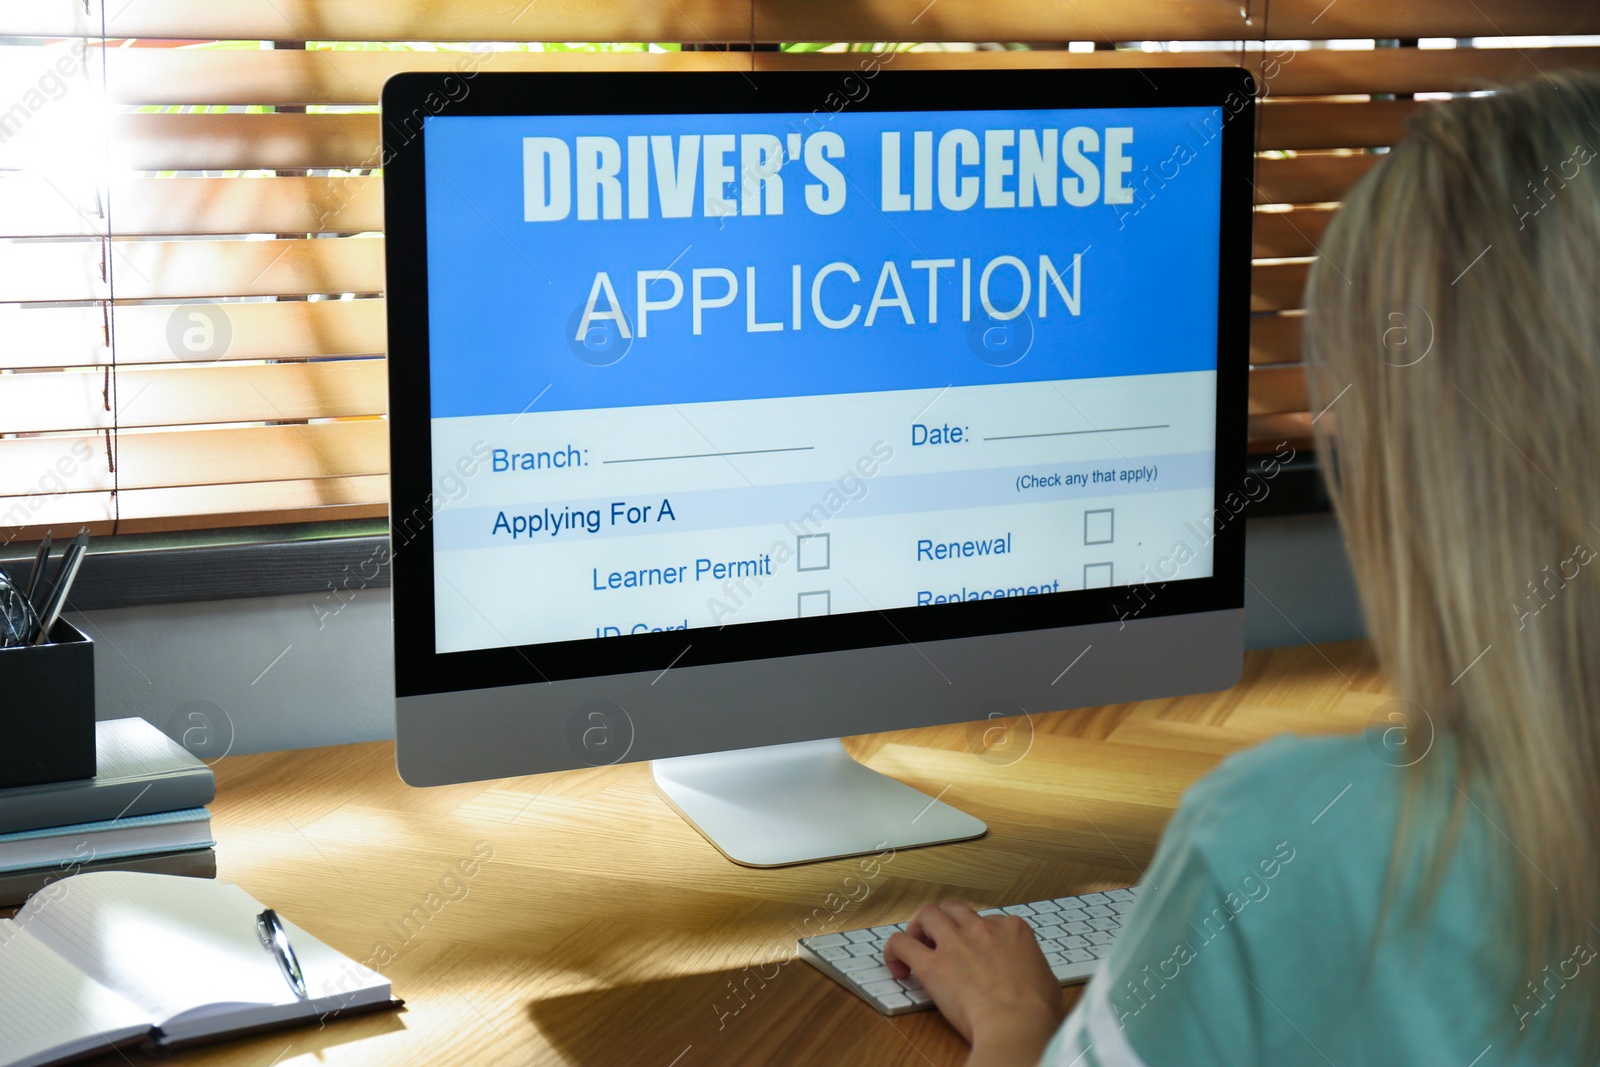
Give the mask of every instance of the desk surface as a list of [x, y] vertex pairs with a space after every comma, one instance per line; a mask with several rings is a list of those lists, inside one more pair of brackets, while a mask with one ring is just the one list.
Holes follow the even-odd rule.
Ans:
[[1250, 653], [1241, 685], [1222, 693], [1008, 719], [1009, 741], [983, 757], [979, 732], [961, 725], [849, 739], [854, 756], [989, 822], [983, 840], [896, 853], [871, 876], [853, 859], [771, 871], [737, 867], [721, 857], [656, 794], [643, 764], [426, 790], [408, 788], [395, 776], [392, 743], [379, 743], [233, 757], [219, 761], [214, 819], [220, 874], [346, 953], [389, 976], [408, 1010], [231, 1042], [173, 1057], [171, 1064], [467, 1064], [693, 1067], [700, 1064], [961, 1063], [966, 1045], [935, 1013], [885, 1019], [792, 955], [799, 923], [821, 908], [845, 928], [900, 921], [925, 902], [953, 895], [985, 907], [1097, 890], [1135, 882], [1183, 790], [1230, 752], [1286, 730], [1323, 732], [1359, 730], [1388, 697], [1364, 642]]

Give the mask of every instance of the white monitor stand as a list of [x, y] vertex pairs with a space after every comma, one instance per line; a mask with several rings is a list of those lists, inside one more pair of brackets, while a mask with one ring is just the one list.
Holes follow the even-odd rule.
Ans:
[[777, 867], [975, 838], [987, 833], [986, 823], [852, 759], [838, 738], [653, 760], [651, 766], [655, 784], [668, 803], [730, 861], [749, 867]]

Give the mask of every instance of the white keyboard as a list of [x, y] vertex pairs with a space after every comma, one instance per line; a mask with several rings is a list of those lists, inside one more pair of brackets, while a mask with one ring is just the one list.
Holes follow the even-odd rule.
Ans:
[[[1086, 981], [1098, 970], [1101, 961], [1108, 953], [1125, 914], [1130, 911], [1140, 891], [1139, 886], [980, 911], [981, 915], [1009, 914], [1022, 917], [1034, 930], [1054, 975], [1064, 985]], [[893, 978], [883, 961], [883, 947], [892, 934], [905, 930], [907, 923], [900, 923], [809, 937], [797, 941], [797, 954], [884, 1014], [893, 1015], [931, 1009], [933, 1002], [914, 975], [901, 981]]]

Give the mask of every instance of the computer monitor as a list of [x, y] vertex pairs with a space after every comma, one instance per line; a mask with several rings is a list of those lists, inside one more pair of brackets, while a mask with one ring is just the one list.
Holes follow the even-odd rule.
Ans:
[[392, 502], [392, 575], [398, 768], [407, 783], [431, 785], [647, 759], [667, 799], [732, 860], [762, 867], [980, 835], [982, 822], [850, 760], [838, 737], [1228, 688], [1242, 658], [1243, 524], [1232, 520], [1244, 479], [1253, 87], [1241, 69], [644, 73], [398, 74], [383, 90]]

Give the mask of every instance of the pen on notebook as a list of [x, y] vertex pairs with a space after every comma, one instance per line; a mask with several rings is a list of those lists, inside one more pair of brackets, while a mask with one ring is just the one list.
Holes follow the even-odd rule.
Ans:
[[48, 561], [49, 552], [52, 545], [52, 536], [51, 531], [47, 531], [43, 537], [37, 552], [33, 568], [29, 576], [27, 585], [23, 595], [37, 613], [40, 604], [34, 601], [36, 590], [42, 590], [41, 577], [45, 566]]
[[297, 957], [289, 941], [286, 929], [273, 909], [267, 907], [257, 918], [257, 934], [263, 945], [275, 958], [286, 980], [297, 996], [304, 998], [308, 996], [303, 974]]
[[50, 632], [65, 606], [67, 597], [86, 550], [88, 536], [86, 531], [81, 531], [69, 545], [44, 608], [40, 615], [37, 632], [32, 643], [36, 645], [46, 643]]

